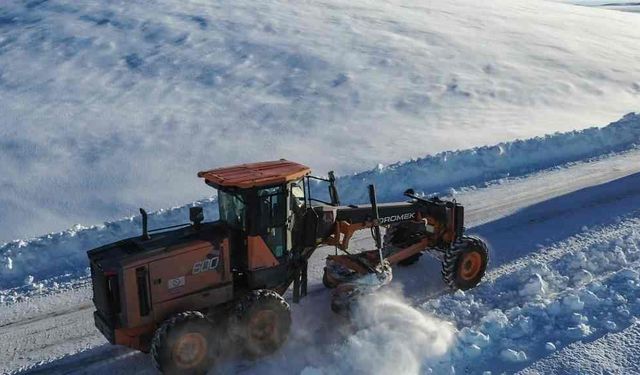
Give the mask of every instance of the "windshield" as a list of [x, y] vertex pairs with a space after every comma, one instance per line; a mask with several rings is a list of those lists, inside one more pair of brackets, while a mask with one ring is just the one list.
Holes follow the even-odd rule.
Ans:
[[223, 191], [218, 191], [218, 198], [219, 212], [220, 220], [224, 221], [233, 228], [244, 229], [245, 225], [245, 212], [246, 206], [240, 197]]

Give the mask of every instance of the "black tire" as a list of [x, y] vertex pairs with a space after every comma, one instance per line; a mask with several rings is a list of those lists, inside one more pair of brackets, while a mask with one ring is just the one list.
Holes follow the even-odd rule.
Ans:
[[251, 292], [240, 301], [236, 310], [239, 326], [241, 343], [247, 355], [252, 358], [256, 358], [268, 355], [278, 350], [284, 343], [287, 339], [290, 331], [291, 323], [291, 318], [290, 307], [283, 297], [274, 291], [270, 290], [256, 290]]
[[213, 325], [202, 313], [194, 311], [187, 311], [175, 315], [164, 321], [154, 334], [151, 345], [151, 355], [154, 366], [163, 374], [186, 374], [195, 375], [206, 374], [214, 364], [218, 351], [216, 345], [218, 341], [215, 337], [215, 330]]
[[488, 249], [484, 241], [479, 238], [472, 236], [464, 236], [461, 240], [456, 242], [452, 248], [445, 251], [442, 263], [442, 276], [443, 280], [451, 289], [455, 290], [459, 289], [466, 290], [473, 288], [480, 282], [486, 271], [489, 258]]
[[417, 253], [403, 260], [398, 262], [397, 264], [404, 267], [412, 265], [418, 262], [420, 258], [422, 255], [422, 253]]
[[328, 289], [334, 289], [337, 285], [329, 279], [329, 277], [327, 274], [327, 270], [325, 266], [323, 273], [323, 276], [322, 281], [323, 285]]
[[[425, 234], [424, 229], [420, 224], [409, 222], [400, 222], [402, 223], [392, 224], [387, 227], [383, 240], [383, 253], [385, 257], [387, 257], [402, 249], [406, 248], [422, 240]], [[400, 266], [408, 266], [417, 262], [423, 253], [418, 253], [403, 260], [397, 263]]]

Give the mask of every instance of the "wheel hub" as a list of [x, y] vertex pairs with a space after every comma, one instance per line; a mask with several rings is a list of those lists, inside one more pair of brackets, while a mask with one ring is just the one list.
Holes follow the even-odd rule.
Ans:
[[478, 274], [482, 266], [482, 259], [481, 255], [477, 252], [473, 251], [466, 254], [462, 257], [461, 262], [460, 270], [459, 275], [460, 273], [461, 278], [467, 281], [474, 279]]
[[183, 335], [178, 339], [173, 348], [172, 355], [176, 364], [182, 368], [191, 368], [197, 366], [205, 358], [207, 351], [207, 343], [206, 339], [201, 333], [192, 332]]
[[276, 341], [275, 340], [277, 333], [277, 315], [274, 311], [268, 310], [262, 310], [255, 313], [250, 320], [249, 326], [250, 328], [250, 335], [253, 340], [263, 343]]

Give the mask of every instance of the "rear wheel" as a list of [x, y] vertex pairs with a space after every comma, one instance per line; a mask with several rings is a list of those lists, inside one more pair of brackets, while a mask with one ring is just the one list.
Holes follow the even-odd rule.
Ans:
[[451, 288], [465, 290], [475, 287], [481, 280], [485, 273], [488, 262], [488, 250], [486, 244], [481, 239], [471, 236], [465, 236], [450, 249], [445, 252], [442, 263], [442, 273], [443, 281]]
[[214, 326], [199, 312], [190, 311], [177, 314], [166, 320], [156, 331], [151, 344], [151, 353], [154, 366], [161, 372], [165, 374], [205, 374], [213, 366], [217, 351], [214, 346], [217, 341], [214, 337]]
[[270, 290], [256, 290], [248, 294], [239, 304], [237, 310], [240, 326], [240, 333], [243, 346], [248, 355], [255, 358], [267, 355], [272, 353], [279, 349], [286, 340], [290, 331], [291, 321], [290, 309], [289, 305], [284, 298], [274, 291]]

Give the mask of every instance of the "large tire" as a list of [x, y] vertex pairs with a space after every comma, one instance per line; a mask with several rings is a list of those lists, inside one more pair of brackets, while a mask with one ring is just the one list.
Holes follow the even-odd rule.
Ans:
[[323, 275], [322, 282], [326, 289], [333, 289], [337, 287], [337, 283], [331, 279], [331, 278], [327, 273], [327, 268], [325, 267], [323, 271]]
[[153, 365], [163, 374], [184, 374], [195, 375], [206, 374], [213, 365], [218, 352], [216, 348], [218, 340], [215, 336], [215, 330], [213, 324], [204, 317], [200, 312], [192, 311], [187, 311], [175, 315], [164, 321], [154, 334], [151, 345], [151, 354]]
[[442, 276], [443, 280], [451, 289], [455, 290], [459, 289], [466, 290], [473, 288], [480, 282], [485, 273], [489, 258], [486, 244], [479, 238], [472, 236], [464, 236], [460, 241], [456, 242], [452, 248], [445, 251], [442, 262]]
[[241, 300], [236, 309], [239, 325], [241, 343], [247, 355], [252, 358], [256, 358], [268, 355], [278, 350], [287, 339], [290, 331], [291, 323], [290, 307], [283, 297], [274, 291], [270, 290], [256, 290], [251, 292]]

